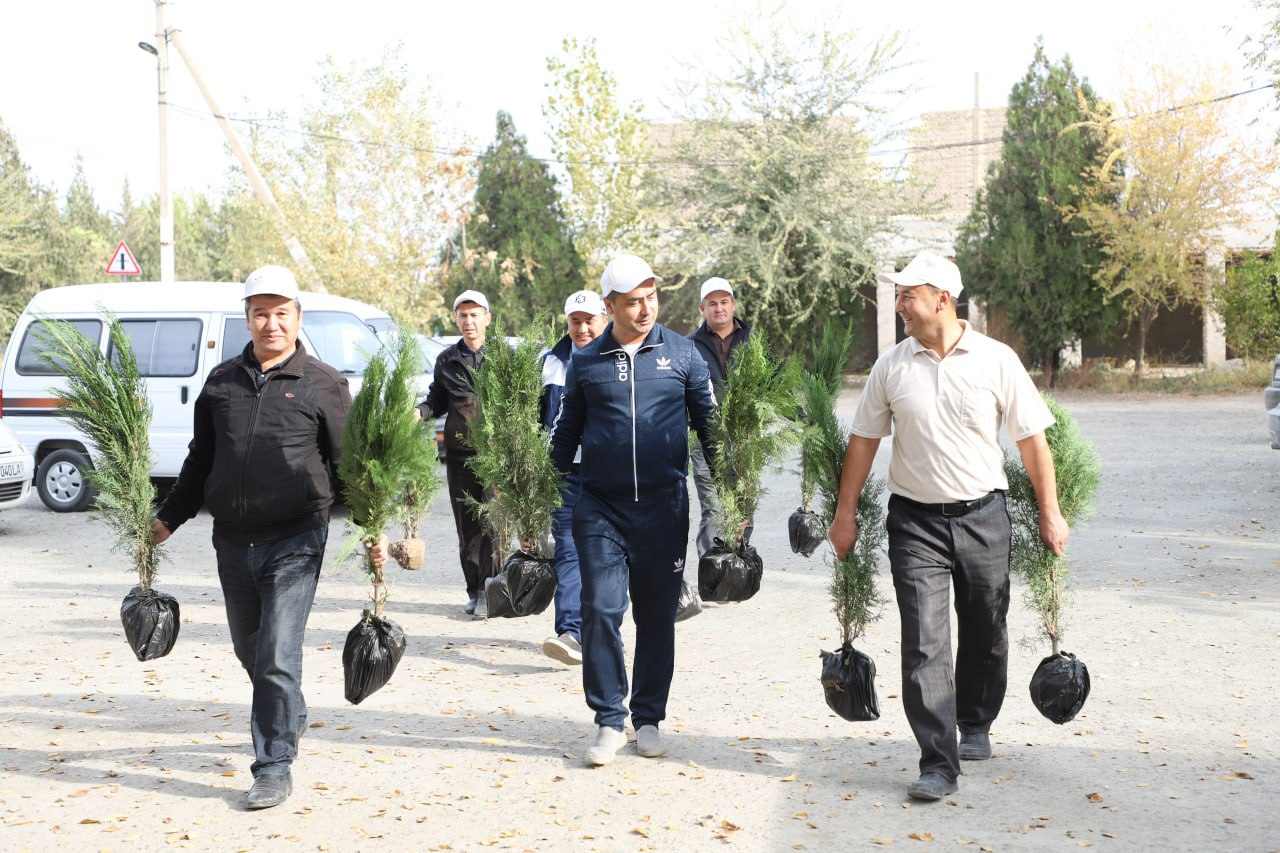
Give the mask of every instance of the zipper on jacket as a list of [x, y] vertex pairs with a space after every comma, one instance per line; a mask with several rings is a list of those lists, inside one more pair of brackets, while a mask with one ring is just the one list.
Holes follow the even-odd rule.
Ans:
[[626, 354], [630, 363], [630, 374], [629, 378], [631, 405], [632, 446], [633, 468], [634, 503], [639, 501], [638, 482], [637, 439], [637, 427], [635, 377], [635, 358], [628, 352]]
[[[242, 518], [247, 516], [247, 499], [245, 489], [249, 465], [251, 445], [256, 431], [256, 422], [261, 405], [263, 388], [273, 378], [268, 374], [262, 386], [256, 388], [253, 405], [250, 415], [242, 463], [242, 470], [238, 487], [238, 495], [239, 511]], [[256, 376], [253, 376], [253, 368], [246, 366], [246, 370], [251, 374], [251, 380], [256, 385]]]

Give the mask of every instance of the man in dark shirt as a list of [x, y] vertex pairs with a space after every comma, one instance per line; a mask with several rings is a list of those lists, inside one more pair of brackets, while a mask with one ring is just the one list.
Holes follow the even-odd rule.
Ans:
[[[736, 303], [733, 288], [727, 280], [712, 276], [701, 285], [699, 310], [705, 320], [689, 336], [699, 353], [707, 363], [717, 400], [721, 399], [723, 387], [728, 373], [733, 351], [748, 339], [753, 331], [735, 317]], [[710, 471], [701, 454], [694, 452], [691, 456], [693, 475], [701, 510], [697, 541], [698, 553], [700, 557], [713, 547], [717, 531], [716, 521], [719, 505], [711, 480]], [[751, 529], [749, 525], [746, 531], [748, 537]]]
[[460, 560], [468, 597], [465, 612], [480, 618], [487, 616], [484, 594], [484, 582], [497, 574], [492, 536], [477, 507], [487, 499], [483, 485], [467, 463], [474, 454], [469, 438], [471, 422], [478, 410], [473, 374], [483, 365], [486, 334], [491, 318], [487, 297], [478, 291], [466, 290], [454, 299], [454, 317], [462, 339], [438, 356], [434, 369], [434, 378], [426, 399], [418, 408], [422, 417], [434, 419], [446, 414], [444, 434], [447, 481], [458, 538]]
[[[351, 401], [345, 377], [309, 354], [297, 340], [302, 321], [298, 287], [292, 273], [281, 266], [265, 266], [247, 278], [243, 297], [251, 340], [242, 354], [213, 368], [194, 406], [194, 435], [178, 479], [156, 514], [152, 537], [160, 544], [204, 506], [213, 516], [213, 541], [234, 652], [253, 682], [251, 733], [256, 758], [251, 768], [255, 780], [245, 802], [249, 810], [280, 805], [292, 792], [291, 769], [307, 719], [307, 706], [301, 688], [303, 638], [322, 563], [341, 450], [340, 439]], [[372, 549], [375, 565], [385, 564], [385, 537]]]

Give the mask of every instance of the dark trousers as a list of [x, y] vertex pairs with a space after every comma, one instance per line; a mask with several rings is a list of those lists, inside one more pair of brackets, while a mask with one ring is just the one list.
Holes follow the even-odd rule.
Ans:
[[581, 596], [582, 586], [579, 558], [573, 537], [572, 524], [573, 515], [581, 490], [580, 476], [576, 465], [565, 477], [561, 495], [561, 506], [553, 512], [552, 534], [555, 542], [555, 568], [557, 576], [557, 585], [554, 602], [554, 629], [557, 636], [567, 633], [581, 641]]
[[484, 580], [497, 575], [497, 568], [494, 561], [494, 546], [493, 539], [476, 505], [470, 501], [481, 503], [485, 500], [484, 488], [479, 479], [467, 464], [468, 457], [451, 456], [446, 459], [446, 476], [458, 540], [459, 556], [469, 598], [477, 598], [483, 591]]
[[675, 614], [681, 587], [688, 534], [688, 496], [684, 480], [667, 488], [643, 494], [638, 502], [626, 497], [608, 501], [583, 488], [573, 516], [573, 537], [579, 554], [582, 583], [582, 631], [584, 692], [588, 706], [595, 711], [596, 724], [622, 730], [627, 716], [628, 683], [620, 628], [630, 595], [636, 634], [630, 711], [635, 728], [663, 721], [674, 670]]
[[[953, 782], [959, 775], [957, 728], [962, 732], [987, 732], [1002, 706], [1007, 683], [1008, 641], [1006, 619], [1010, 601], [1009, 571], [1011, 528], [1003, 493], [989, 503], [962, 516], [950, 517], [892, 495], [888, 507], [889, 556], [901, 620], [901, 645], [904, 710], [921, 750], [920, 772], [938, 772]], [[954, 584], [958, 642], [953, 671], [949, 611], [950, 589]]]
[[233, 542], [214, 534], [213, 541], [234, 652], [250, 678], [253, 687], [251, 730], [255, 759], [250, 769], [254, 776], [288, 773], [297, 751], [297, 732], [306, 724], [307, 708], [301, 687], [303, 637], [316, 590], [328, 533], [327, 526], [266, 544], [250, 545]]

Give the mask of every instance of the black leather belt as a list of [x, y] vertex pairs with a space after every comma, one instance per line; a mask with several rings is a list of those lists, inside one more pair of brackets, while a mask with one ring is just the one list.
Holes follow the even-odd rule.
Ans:
[[913, 500], [901, 495], [895, 495], [898, 499], [922, 510], [940, 514], [946, 517], [956, 517], [963, 516], [992, 502], [998, 495], [1003, 494], [999, 489], [978, 498], [968, 501], [941, 503], [924, 503]]

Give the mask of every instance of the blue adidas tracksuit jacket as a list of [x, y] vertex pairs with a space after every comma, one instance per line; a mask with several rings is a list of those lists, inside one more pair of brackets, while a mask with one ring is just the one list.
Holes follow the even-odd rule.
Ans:
[[551, 454], [558, 471], [568, 472], [578, 445], [582, 447], [581, 471], [584, 487], [603, 498], [640, 501], [645, 492], [686, 480], [689, 427], [696, 429], [708, 462], [714, 466], [714, 450], [709, 431], [715, 404], [707, 365], [690, 340], [660, 325], [655, 325], [633, 359], [612, 337], [612, 322], [596, 340], [572, 354], [560, 406], [551, 428]]

